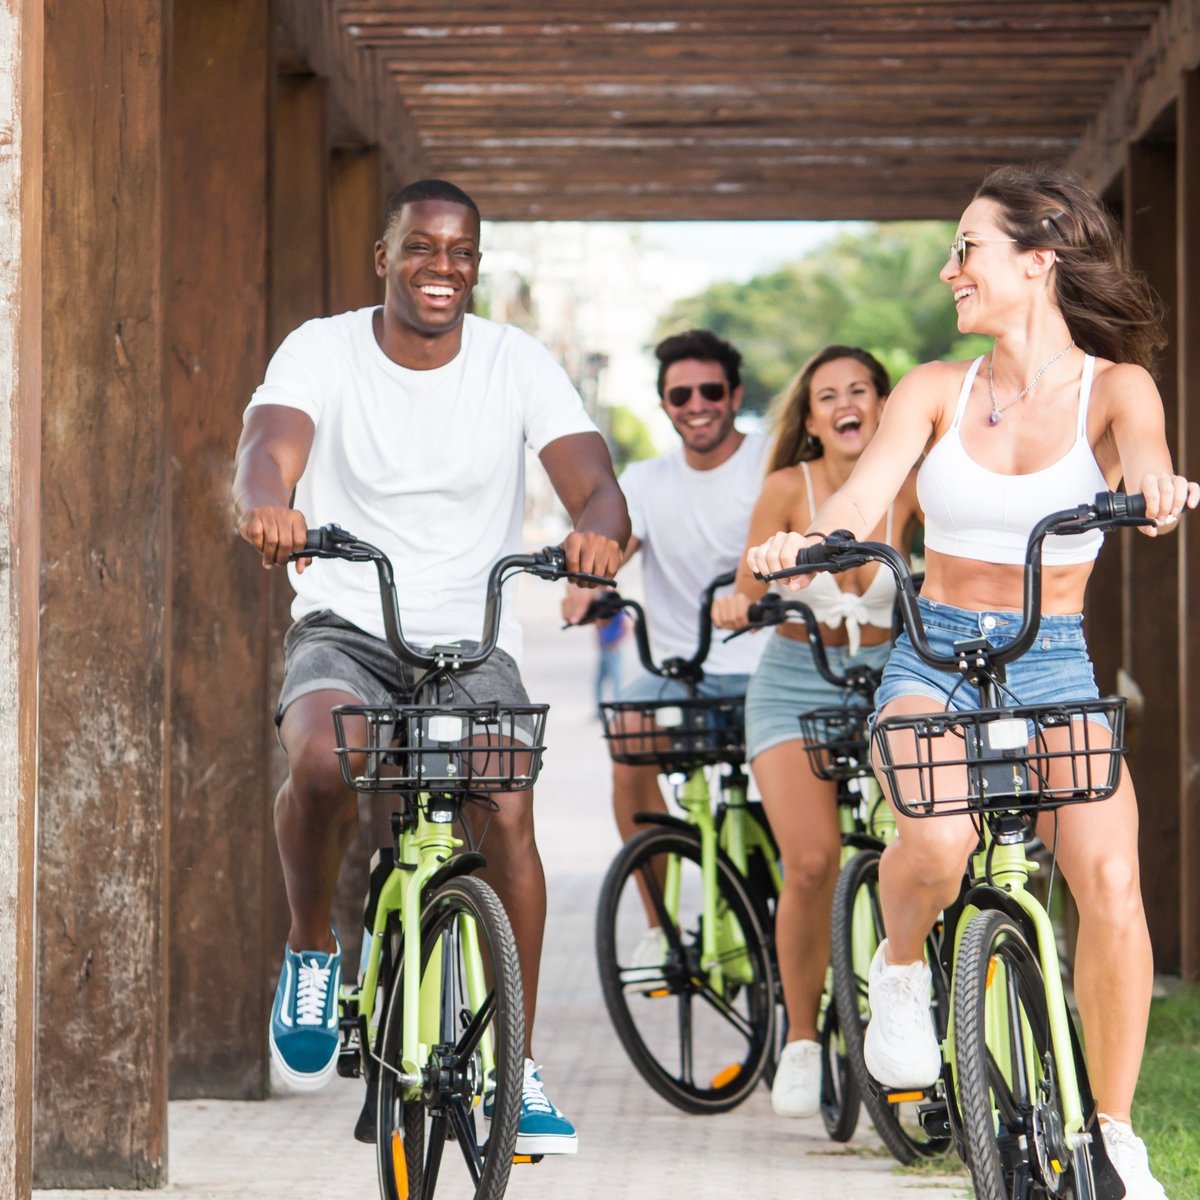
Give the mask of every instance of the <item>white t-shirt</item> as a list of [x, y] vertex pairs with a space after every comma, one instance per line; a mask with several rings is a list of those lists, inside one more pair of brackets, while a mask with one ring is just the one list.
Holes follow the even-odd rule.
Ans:
[[[681, 447], [659, 458], [629, 464], [619, 479], [627, 501], [634, 535], [642, 545], [645, 606], [654, 657], [675, 656], [690, 657], [696, 650], [698, 635], [696, 624], [701, 593], [716, 575], [736, 568], [744, 551], [750, 516], [763, 484], [769, 439], [761, 434], [747, 434], [736, 452], [717, 468], [701, 471], [688, 467]], [[706, 674], [750, 674], [769, 639], [749, 634], [723, 645], [724, 631], [714, 630], [711, 648], [704, 665]]]
[[[481, 637], [487, 575], [499, 556], [521, 552], [526, 442], [536, 454], [558, 437], [596, 431], [566, 373], [540, 344], [518, 329], [465, 315], [461, 350], [450, 363], [432, 370], [412, 370], [394, 363], [380, 348], [373, 333], [373, 307], [306, 322], [281, 343], [248, 407], [280, 405], [304, 411], [316, 426], [311, 451], [296, 490], [295, 505], [311, 528], [332, 522], [385, 551], [395, 568], [402, 628], [408, 642], [423, 646]], [[371, 565], [317, 559], [301, 574], [288, 568], [295, 591], [293, 618], [326, 608], [380, 639], [385, 638], [376, 572]], [[521, 632], [511, 583], [502, 612], [499, 646], [520, 660]]]

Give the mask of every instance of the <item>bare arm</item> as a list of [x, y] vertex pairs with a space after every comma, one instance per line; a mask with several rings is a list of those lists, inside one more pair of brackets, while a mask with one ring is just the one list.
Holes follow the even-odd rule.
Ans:
[[1130, 364], [1116, 364], [1105, 370], [1098, 380], [1098, 389], [1111, 414], [1108, 431], [1115, 445], [1127, 492], [1143, 494], [1146, 501], [1146, 514], [1158, 521], [1154, 527], [1139, 527], [1148, 536], [1171, 532], [1177, 527], [1178, 516], [1184, 507], [1195, 508], [1200, 500], [1200, 485], [1174, 473], [1165, 432], [1165, 418], [1161, 398], [1149, 374], [1143, 368]]
[[623, 561], [622, 552], [630, 538], [630, 525], [625, 499], [616, 481], [607, 447], [599, 434], [590, 432], [570, 435], [556, 439], [543, 448], [540, 456], [558, 496], [570, 515], [575, 530], [562, 542], [569, 570], [613, 577]]
[[239, 535], [261, 553], [264, 567], [284, 564], [293, 550], [303, 548], [307, 533], [305, 516], [291, 507], [292, 492], [304, 469], [311, 448], [314, 431], [312, 420], [301, 411], [279, 405], [266, 405], [250, 410], [236, 453], [235, 475], [232, 492]]

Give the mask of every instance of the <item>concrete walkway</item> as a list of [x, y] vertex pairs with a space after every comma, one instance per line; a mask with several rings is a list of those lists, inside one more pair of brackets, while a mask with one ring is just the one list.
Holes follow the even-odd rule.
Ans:
[[[881, 1147], [864, 1112], [857, 1135], [845, 1148], [828, 1141], [820, 1119], [786, 1121], [773, 1116], [763, 1087], [733, 1113], [708, 1118], [683, 1115], [653, 1093], [629, 1064], [607, 1022], [593, 960], [592, 923], [598, 883], [618, 844], [609, 809], [607, 758], [590, 708], [596, 636], [589, 630], [558, 632], [558, 587], [522, 578], [520, 600], [527, 636], [524, 676], [532, 698], [552, 704], [546, 761], [538, 789], [538, 837], [548, 879], [550, 908], [540, 993], [536, 1046], [550, 1095], [580, 1130], [579, 1156], [514, 1168], [507, 1195], [514, 1200], [571, 1200], [616, 1194], [626, 1200], [751, 1197], [755, 1200], [864, 1200], [899, 1194], [959, 1200], [972, 1194], [965, 1175], [942, 1177], [900, 1171]], [[350, 1133], [362, 1099], [360, 1082], [338, 1079], [317, 1095], [282, 1094], [267, 1102], [187, 1101], [170, 1104], [168, 1188], [158, 1194], [180, 1200], [364, 1200], [377, 1194], [373, 1148], [355, 1143]], [[90, 1200], [96, 1192], [41, 1191], [38, 1200]], [[108, 1191], [107, 1200], [144, 1200], [146, 1193]], [[446, 1185], [467, 1178], [456, 1160]], [[449, 1185], [438, 1197], [458, 1194]]]

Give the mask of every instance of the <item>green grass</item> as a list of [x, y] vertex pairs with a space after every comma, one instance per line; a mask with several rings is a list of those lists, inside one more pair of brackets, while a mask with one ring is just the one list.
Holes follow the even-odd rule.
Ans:
[[1167, 996], [1153, 1000], [1145, 1055], [1133, 1113], [1135, 1128], [1147, 1143], [1152, 1170], [1172, 1200], [1200, 1200], [1200, 1026], [1200, 986], [1177, 986]]

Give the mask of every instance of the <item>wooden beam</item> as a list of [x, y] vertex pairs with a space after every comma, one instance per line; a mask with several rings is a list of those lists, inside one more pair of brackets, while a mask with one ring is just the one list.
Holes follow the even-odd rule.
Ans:
[[383, 203], [380, 156], [376, 148], [362, 149], [334, 149], [330, 162], [329, 195], [329, 311], [336, 313], [381, 302], [381, 283], [374, 270], [373, 244], [382, 231]]
[[266, 771], [262, 739], [246, 734], [265, 723], [275, 699], [268, 694], [266, 613], [261, 604], [266, 579], [259, 563], [232, 531], [226, 482], [244, 406], [262, 375], [267, 353], [267, 181], [272, 88], [270, 0], [175, 6], [172, 33], [170, 162], [172, 204], [169, 401], [171, 409], [173, 540], [173, 643], [171, 793], [170, 1084], [172, 1097], [263, 1098], [269, 1091], [267, 1040], [270, 995], [262, 979], [277, 964], [278, 946], [264, 946], [263, 914], [267, 899], [263, 861], [275, 853], [269, 808], [256, 785]]
[[1170, 0], [1122, 73], [1106, 104], [1093, 120], [1069, 164], [1095, 191], [1106, 192], [1123, 168], [1126, 144], [1146, 138], [1165, 109], [1174, 101], [1182, 73], [1200, 67], [1200, 0]]
[[[1179, 961], [1179, 793], [1178, 714], [1180, 709], [1178, 620], [1179, 538], [1149, 539], [1135, 532], [1126, 541], [1130, 593], [1125, 597], [1130, 638], [1126, 663], [1143, 701], [1128, 726], [1129, 764], [1139, 797], [1139, 858], [1144, 865], [1142, 889], [1157, 968], [1177, 972]], [[1173, 335], [1177, 286], [1176, 154], [1172, 145], [1140, 142], [1129, 146], [1125, 180], [1124, 216], [1127, 242], [1132, 262], [1164, 301], [1166, 327]], [[1166, 414], [1168, 443], [1174, 448], [1178, 443], [1178, 383], [1174, 337], [1163, 355], [1158, 383]]]
[[165, 1183], [167, 1161], [166, 806], [170, 712], [169, 504], [164, 285], [166, 271], [165, 184], [167, 37], [162, 0], [112, 0], [104, 5], [45, 6], [45, 127], [44, 348], [38, 890], [38, 1007], [35, 1173], [39, 1187], [158, 1187]]
[[8, 81], [7, 135], [0, 143], [0, 539], [6, 568], [0, 575], [0, 841], [0, 958], [9, 973], [0, 988], [0, 1196], [29, 1200], [32, 1170], [35, 970], [34, 937], [37, 722], [37, 684], [41, 366], [41, 307], [43, 6], [0, 0], [0, 78]]
[[[1181, 888], [1180, 902], [1181, 970], [1186, 979], [1200, 982], [1200, 702], [1195, 691], [1200, 672], [1200, 519], [1194, 512], [1183, 520], [1178, 536], [1182, 543], [1180, 558], [1179, 642], [1181, 649], [1178, 672], [1182, 700], [1177, 711], [1180, 750]], [[1180, 222], [1178, 241], [1177, 345], [1179, 370], [1178, 413], [1179, 448], [1176, 468], [1194, 480], [1200, 473], [1200, 235], [1200, 223], [1194, 217], [1200, 210], [1200, 71], [1193, 69], [1182, 78], [1178, 103], [1177, 209], [1190, 218]]]

